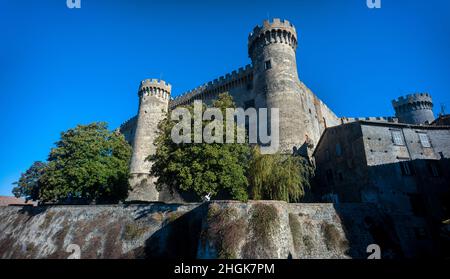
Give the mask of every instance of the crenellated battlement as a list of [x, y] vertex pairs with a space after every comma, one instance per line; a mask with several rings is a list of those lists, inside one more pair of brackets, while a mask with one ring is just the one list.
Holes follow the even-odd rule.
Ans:
[[138, 93], [140, 97], [145, 95], [149, 96], [157, 96], [164, 99], [169, 100], [170, 100], [171, 89], [172, 87], [170, 84], [165, 82], [166, 81], [155, 79], [148, 79], [141, 81], [141, 84], [140, 84]]
[[409, 103], [424, 101], [432, 102], [432, 98], [430, 94], [426, 93], [418, 93], [414, 94], [409, 94], [405, 96], [402, 96], [391, 102], [395, 105], [403, 105]]
[[121, 130], [125, 130], [131, 127], [134, 127], [136, 125], [137, 117], [138, 116], [135, 116], [131, 118], [121, 124], [119, 129]]
[[340, 118], [341, 124], [343, 124], [350, 123], [360, 121], [368, 121], [381, 122], [398, 123], [398, 118], [394, 117], [358, 117], [354, 118], [342, 117]]
[[433, 104], [431, 95], [427, 93], [418, 93], [414, 94], [411, 94], [404, 96], [399, 97], [397, 100], [393, 100], [392, 103], [396, 113], [400, 113], [414, 110], [425, 109], [431, 110], [433, 108]]
[[263, 46], [274, 43], [282, 43], [290, 45], [295, 51], [297, 45], [297, 33], [294, 25], [286, 20], [280, 20], [279, 18], [275, 18], [271, 21], [265, 20], [262, 26], [258, 25], [253, 30], [249, 35], [248, 40], [248, 52], [250, 57], [256, 46], [261, 45]]
[[202, 99], [202, 94], [217, 94], [221, 92], [227, 91], [232, 88], [242, 85], [246, 84], [251, 80], [253, 73], [253, 69], [252, 65], [246, 65], [246, 66], [213, 80], [186, 92], [183, 93], [171, 101], [169, 107], [171, 108], [175, 107], [179, 105], [185, 104], [192, 100], [197, 98]]

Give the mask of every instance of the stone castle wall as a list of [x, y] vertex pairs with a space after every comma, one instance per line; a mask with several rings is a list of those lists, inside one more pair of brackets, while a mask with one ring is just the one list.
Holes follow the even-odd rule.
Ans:
[[[298, 78], [296, 57], [297, 35], [295, 28], [290, 22], [277, 19], [271, 21], [264, 21], [263, 25], [255, 27], [248, 37], [248, 53], [253, 65], [248, 65], [187, 92], [170, 101], [171, 86], [162, 81], [154, 80], [143, 81], [139, 90], [139, 114], [126, 122], [119, 129], [133, 148], [133, 152], [130, 169], [131, 174], [130, 185], [133, 189], [128, 198], [132, 200], [151, 201], [158, 201], [158, 193], [154, 186], [155, 178], [149, 175], [151, 162], [144, 160], [156, 151], [153, 143], [156, 137], [158, 123], [169, 109], [174, 109], [179, 106], [192, 104], [196, 100], [200, 100], [210, 105], [220, 93], [228, 92], [233, 98], [238, 108], [268, 108], [268, 123], [271, 124], [271, 108], [279, 109], [279, 151], [286, 153], [297, 152], [306, 155], [310, 155], [326, 127], [340, 124], [339, 120], [333, 112], [309, 89]], [[271, 128], [270, 124], [267, 133], [272, 134]]]
[[[0, 258], [67, 258], [74, 252], [66, 251], [70, 244], [77, 244], [80, 248], [80, 258], [218, 258], [222, 257], [235, 258], [277, 258], [281, 259], [294, 258], [365, 258], [367, 245], [374, 243], [374, 239], [364, 222], [364, 217], [371, 216], [382, 225], [382, 220], [375, 208], [360, 204], [342, 204], [338, 206], [331, 204], [290, 204], [274, 201], [252, 201], [245, 203], [230, 201], [220, 201], [200, 204], [170, 204], [154, 203], [138, 205], [54, 206], [28, 207], [0, 207]], [[261, 227], [257, 225], [262, 213], [266, 218], [268, 226]], [[222, 235], [219, 231], [225, 227], [228, 234]]]
[[[248, 65], [182, 94], [169, 102], [169, 109], [173, 109], [178, 106], [192, 104], [194, 100], [201, 100], [210, 105], [220, 93], [228, 92], [233, 98], [237, 106], [245, 109], [250, 107], [259, 108], [280, 108], [280, 135], [281, 151], [286, 152], [291, 152], [293, 147], [300, 148], [305, 142], [309, 140], [316, 144], [325, 128], [340, 124], [338, 117], [304, 84], [298, 79], [296, 59], [297, 35], [294, 26], [287, 21], [275, 19], [271, 21], [265, 21], [262, 26], [257, 26], [249, 36], [249, 55], [252, 59], [252, 65]], [[134, 117], [122, 125], [120, 129], [129, 142], [133, 142], [138, 118]], [[266, 63], [270, 63], [270, 69], [266, 69]]]

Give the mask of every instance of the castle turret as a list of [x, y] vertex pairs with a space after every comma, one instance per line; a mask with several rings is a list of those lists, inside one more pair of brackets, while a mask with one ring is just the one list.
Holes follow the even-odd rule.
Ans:
[[264, 21], [263, 25], [255, 27], [248, 40], [248, 52], [254, 67], [254, 88], [256, 95], [255, 106], [259, 108], [265, 107], [269, 109], [274, 108], [279, 108], [279, 129], [280, 151], [285, 152], [292, 152], [294, 147], [299, 148], [308, 140], [308, 131], [310, 123], [305, 120], [302, 110], [302, 98], [300, 92], [296, 60], [297, 36], [295, 27], [289, 22], [285, 20], [273, 19], [273, 21]]
[[431, 95], [425, 93], [416, 94], [408, 95], [405, 97], [401, 97], [396, 100], [393, 100], [392, 103], [397, 117], [401, 123], [414, 124], [428, 124], [433, 122], [435, 118], [433, 112], [433, 104], [432, 100]]
[[152, 163], [147, 160], [148, 155], [155, 154], [156, 148], [154, 144], [158, 131], [157, 125], [163, 118], [168, 109], [171, 90], [171, 85], [163, 81], [152, 79], [154, 80], [146, 80], [142, 81], [138, 91], [139, 101], [139, 108], [137, 118], [136, 130], [133, 142], [133, 150], [130, 168], [130, 181], [131, 190], [128, 197], [129, 201], [158, 201], [159, 195], [154, 183], [157, 179], [150, 175], [150, 171]]

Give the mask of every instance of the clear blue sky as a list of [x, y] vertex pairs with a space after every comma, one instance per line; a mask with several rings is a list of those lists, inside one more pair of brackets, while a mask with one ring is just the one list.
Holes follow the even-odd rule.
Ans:
[[10, 195], [11, 183], [36, 160], [45, 160], [50, 149], [59, 137], [59, 133], [79, 123], [85, 124], [95, 121], [107, 121], [114, 129], [137, 112], [137, 88], [140, 80], [148, 78], [161, 78], [173, 84], [173, 96], [250, 63], [247, 53], [247, 35], [254, 27], [268, 17], [286, 18], [295, 24], [300, 35], [297, 53], [300, 78], [339, 116], [392, 116], [391, 100], [398, 96], [413, 92], [430, 92], [433, 96], [437, 113], [442, 102], [450, 109], [450, 0], [382, 0], [382, 9], [372, 11], [366, 7], [366, 0], [353, 0], [231, 1], [192, 1], [82, 0], [82, 8], [70, 10], [65, 6], [66, 0], [33, 1], [17, 0], [0, 0], [0, 127], [2, 134], [0, 141], [0, 195]]

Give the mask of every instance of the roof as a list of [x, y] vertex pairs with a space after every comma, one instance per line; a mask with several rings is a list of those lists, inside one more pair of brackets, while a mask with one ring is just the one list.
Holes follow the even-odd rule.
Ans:
[[19, 205], [36, 205], [36, 203], [31, 201], [25, 202], [25, 200], [21, 198], [18, 198], [10, 196], [0, 196], [0, 206]]
[[432, 125], [450, 125], [450, 115], [446, 114], [448, 115], [441, 115], [430, 124]]

